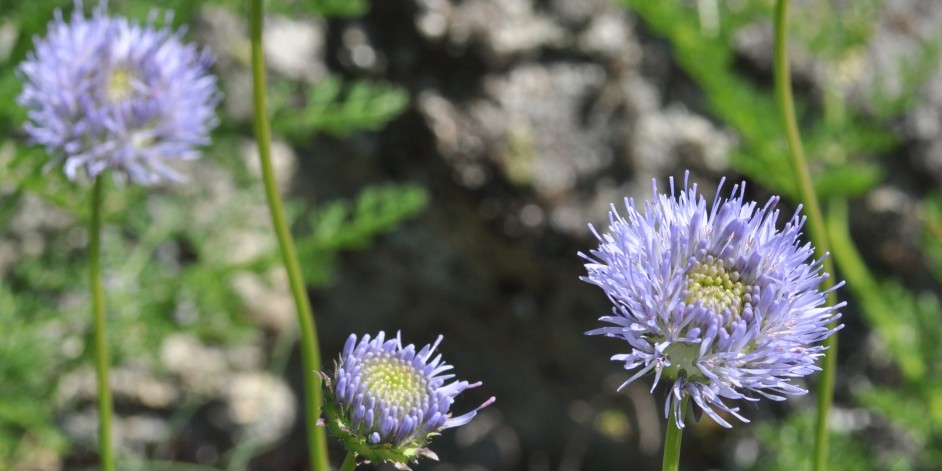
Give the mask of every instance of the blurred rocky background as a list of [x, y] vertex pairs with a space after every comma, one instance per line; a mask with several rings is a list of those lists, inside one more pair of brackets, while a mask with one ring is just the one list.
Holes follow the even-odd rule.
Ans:
[[[402, 332], [403, 341], [424, 345], [443, 333], [442, 353], [459, 377], [485, 384], [462, 395], [453, 410], [465, 412], [494, 394], [498, 400], [469, 424], [434, 440], [441, 463], [423, 462], [414, 469], [443, 471], [659, 469], [663, 424], [663, 390], [650, 391], [650, 378], [614, 392], [630, 375], [608, 357], [627, 348], [616, 340], [584, 336], [611, 307], [600, 290], [578, 280], [585, 271], [578, 254], [597, 245], [586, 225], [606, 226], [610, 205], [650, 197], [653, 178], [661, 189], [689, 174], [709, 199], [726, 176], [724, 191], [745, 178], [749, 196], [761, 201], [782, 193], [786, 215], [797, 207], [771, 93], [771, 2], [763, 1], [460, 0], [298, 1], [273, 1], [265, 26], [279, 177], [290, 202], [328, 370], [349, 333]], [[226, 469], [303, 470], [306, 462], [298, 396], [301, 384], [293, 305], [280, 269], [254, 164], [245, 4], [171, 1], [190, 38], [212, 48], [225, 97], [217, 143], [192, 169], [191, 183], [146, 193], [133, 189], [111, 189], [111, 254], [105, 263], [118, 346], [114, 382], [122, 454]], [[837, 469], [938, 469], [941, 418], [919, 427], [886, 412], [896, 406], [928, 407], [941, 387], [930, 378], [938, 352], [925, 337], [941, 329], [938, 304], [942, 255], [942, 71], [938, 55], [942, 4], [932, 0], [801, 1], [793, 4], [793, 68], [809, 149], [824, 199], [850, 230], [843, 260], [860, 259], [862, 266], [838, 265], [847, 281], [834, 426]], [[11, 470], [85, 469], [94, 463], [94, 374], [87, 359], [83, 259], [82, 190], [36, 170], [43, 153], [20, 142], [0, 146], [3, 231], [0, 240], [0, 268], [11, 307], [48, 313], [39, 326], [14, 324], [56, 369], [38, 365], [40, 384], [31, 387], [50, 397], [43, 425], [22, 420], [2, 430]], [[683, 469], [802, 469], [814, 396], [742, 406], [752, 423], [725, 430], [706, 419], [685, 433]], [[7, 72], [30, 46], [24, 31], [42, 30], [53, 7], [19, 7], [4, 13], [0, 37]], [[143, 18], [150, 5], [115, 0], [110, 10]], [[3, 117], [6, 136], [21, 140], [14, 110]], [[17, 91], [15, 80], [4, 80], [5, 99]], [[3, 382], [29, 376], [9, 367]], [[20, 291], [36, 295], [33, 305], [16, 300]], [[885, 310], [899, 317], [895, 328], [885, 321]]]

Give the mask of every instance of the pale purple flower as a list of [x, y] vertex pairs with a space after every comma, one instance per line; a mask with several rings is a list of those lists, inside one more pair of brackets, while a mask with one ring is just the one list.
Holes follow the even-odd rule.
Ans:
[[820, 342], [843, 326], [830, 329], [827, 324], [838, 319], [844, 303], [825, 307], [827, 292], [818, 289], [827, 274], [821, 272], [822, 262], [813, 258], [813, 246], [799, 240], [804, 219], [797, 212], [780, 230], [776, 228], [778, 196], [761, 207], [744, 200], [744, 186], [733, 186], [731, 198], [722, 200], [718, 192], [710, 206], [685, 179], [683, 191], [676, 192], [671, 178], [669, 194], [659, 194], [653, 182], [653, 202], [646, 202], [642, 212], [627, 198], [624, 217], [612, 206], [609, 231], [600, 234], [590, 225], [601, 246], [588, 255], [579, 253], [586, 261], [588, 276], [581, 278], [602, 288], [614, 306], [612, 315], [600, 318], [611, 325], [587, 332], [626, 340], [631, 352], [612, 357], [628, 370], [638, 370], [621, 388], [645, 374], [653, 371], [655, 388], [663, 377], [668, 383], [665, 417], [673, 407], [678, 427], [683, 427], [682, 399], [686, 397], [721, 426], [731, 426], [718, 412], [730, 414], [745, 422], [749, 421], [725, 400], [757, 401], [760, 396], [775, 400], [808, 392], [792, 381], [820, 369], [815, 363], [824, 353]]
[[169, 165], [172, 161], [197, 159], [200, 155], [198, 147], [210, 143], [208, 133], [218, 124], [214, 109], [220, 98], [215, 77], [208, 72], [213, 58], [208, 51], [182, 42], [183, 30], [172, 31], [169, 26], [172, 14], [166, 14], [163, 27], [155, 26], [155, 14], [143, 25], [107, 15], [105, 0], [101, 2], [90, 18], [84, 15], [82, 2], [78, 0], [68, 23], [58, 9], [45, 37], [34, 39], [35, 49], [17, 69], [25, 87], [17, 101], [29, 111], [25, 129], [31, 140], [44, 146], [56, 162], [63, 161], [66, 175], [73, 180], [81, 168], [92, 178], [111, 168], [118, 175], [145, 185], [167, 180], [180, 181], [184, 177]]
[[430, 438], [442, 430], [466, 424], [483, 408], [495, 401], [493, 397], [477, 408], [454, 418], [449, 410], [456, 396], [467, 389], [481, 386], [481, 382], [451, 381], [455, 375], [444, 373], [453, 367], [442, 362], [440, 354], [434, 354], [443, 337], [417, 351], [414, 345], [403, 346], [400, 335], [387, 340], [383, 331], [373, 338], [366, 334], [358, 343], [356, 335], [349, 335], [332, 379], [325, 377], [327, 392], [325, 400], [326, 423], [330, 431], [344, 442], [348, 449], [368, 461], [389, 461], [406, 470], [406, 463], [422, 456], [437, 458], [426, 446]]

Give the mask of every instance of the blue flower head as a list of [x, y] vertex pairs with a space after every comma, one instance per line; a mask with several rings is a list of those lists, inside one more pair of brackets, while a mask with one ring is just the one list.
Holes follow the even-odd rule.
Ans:
[[398, 469], [409, 469], [406, 465], [422, 456], [438, 459], [427, 447], [428, 441], [442, 430], [468, 423], [480, 409], [492, 403], [493, 397], [477, 408], [457, 417], [452, 417], [449, 410], [457, 395], [467, 389], [479, 386], [481, 382], [453, 381], [446, 384], [454, 375], [444, 373], [453, 367], [441, 361], [441, 355], [433, 353], [443, 337], [417, 351], [414, 345], [403, 346], [400, 336], [387, 340], [383, 331], [373, 338], [366, 334], [358, 343], [356, 335], [349, 335], [333, 377], [323, 376], [326, 391], [324, 409], [328, 430], [343, 442], [348, 449], [367, 461], [393, 463]]
[[632, 199], [626, 199], [624, 217], [612, 206], [609, 231], [602, 235], [589, 225], [601, 244], [588, 255], [580, 253], [589, 274], [581, 279], [602, 288], [614, 306], [612, 314], [599, 319], [611, 325], [587, 332], [625, 340], [631, 352], [612, 357], [628, 370], [639, 369], [622, 387], [653, 370], [655, 387], [663, 377], [669, 384], [664, 416], [674, 409], [678, 427], [683, 427], [682, 399], [692, 398], [697, 415], [702, 411], [722, 426], [731, 426], [718, 412], [730, 414], [745, 422], [749, 422], [724, 400], [756, 401], [761, 396], [775, 400], [808, 392], [791, 381], [817, 371], [816, 360], [824, 354], [819, 342], [843, 326], [829, 329], [828, 324], [838, 319], [844, 303], [831, 307], [825, 306], [827, 292], [818, 289], [827, 274], [821, 272], [822, 261], [813, 259], [813, 246], [799, 241], [804, 218], [796, 213], [780, 230], [776, 229], [778, 196], [761, 207], [744, 200], [744, 186], [734, 186], [730, 199], [722, 200], [718, 192], [710, 207], [685, 178], [684, 189], [678, 193], [671, 178], [669, 194], [659, 194], [653, 183], [654, 200], [639, 211]]
[[[208, 133], [218, 124], [214, 109], [220, 98], [215, 78], [208, 71], [213, 59], [209, 52], [181, 42], [183, 31], [155, 27], [153, 13], [146, 26], [123, 19], [108, 17], [104, 0], [89, 19], [84, 15], [81, 0], [76, 0], [75, 9], [68, 23], [58, 9], [45, 37], [34, 39], [35, 49], [17, 69], [25, 86], [17, 101], [29, 111], [25, 130], [33, 141], [44, 146], [56, 161], [64, 161], [65, 174], [73, 181], [81, 168], [92, 178], [109, 169], [140, 184], [151, 184], [166, 180], [182, 181], [183, 176], [169, 166], [171, 161], [196, 159], [201, 155], [197, 148], [210, 142]], [[163, 23], [169, 24], [172, 16], [168, 13]]]

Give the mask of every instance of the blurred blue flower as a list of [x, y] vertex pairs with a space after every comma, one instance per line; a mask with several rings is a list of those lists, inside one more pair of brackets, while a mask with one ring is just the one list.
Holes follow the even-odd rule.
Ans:
[[631, 351], [611, 358], [624, 363], [627, 370], [640, 369], [618, 389], [653, 370], [655, 388], [662, 377], [670, 383], [664, 416], [674, 409], [678, 427], [683, 427], [682, 398], [692, 398], [697, 418], [701, 410], [722, 426], [731, 426], [718, 412], [728, 413], [747, 423], [737, 408], [726, 404], [723, 399], [757, 401], [759, 395], [775, 400], [808, 392], [791, 381], [820, 369], [815, 365], [824, 348], [816, 344], [841, 328], [829, 329], [827, 323], [839, 319], [842, 303], [831, 308], [824, 305], [828, 293], [817, 288], [828, 275], [821, 272], [821, 260], [813, 260], [813, 247], [799, 240], [804, 219], [796, 213], [780, 231], [776, 229], [778, 196], [761, 207], [744, 200], [744, 186], [733, 186], [731, 198], [721, 201], [718, 191], [710, 208], [685, 177], [684, 188], [678, 195], [671, 178], [669, 194], [659, 194], [653, 182], [654, 202], [646, 202], [642, 213], [629, 198], [623, 218], [612, 205], [609, 231], [601, 235], [590, 224], [590, 228], [600, 242], [599, 249], [583, 255], [589, 275], [581, 279], [602, 288], [614, 306], [612, 315], [600, 318], [611, 325], [587, 332], [626, 340]]
[[[210, 142], [208, 133], [218, 124], [214, 109], [220, 98], [215, 78], [208, 71], [213, 59], [209, 52], [181, 42], [183, 30], [173, 31], [166, 26], [157, 28], [153, 13], [145, 26], [124, 19], [109, 17], [103, 0], [90, 18], [85, 17], [81, 1], [77, 0], [70, 22], [65, 22], [61, 11], [57, 10], [46, 37], [34, 39], [35, 49], [17, 69], [25, 85], [17, 101], [28, 110], [27, 133], [33, 141], [44, 146], [57, 162], [63, 160], [67, 176], [74, 180], [81, 167], [92, 178], [109, 169], [144, 186], [166, 180], [181, 181], [184, 177], [168, 165], [171, 161], [196, 159], [201, 155], [197, 148]], [[163, 22], [169, 25], [172, 16], [169, 12]]]
[[454, 374], [442, 374], [453, 367], [442, 362], [440, 354], [434, 356], [434, 351], [442, 339], [440, 335], [433, 345], [427, 345], [417, 352], [413, 344], [403, 347], [400, 336], [386, 341], [383, 331], [373, 338], [366, 334], [357, 344], [357, 335], [351, 335], [347, 340], [333, 378], [325, 377], [326, 398], [324, 407], [327, 427], [333, 435], [342, 440], [348, 449], [367, 461], [386, 461], [394, 464], [400, 469], [408, 469], [407, 463], [421, 457], [438, 458], [426, 446], [431, 437], [438, 434], [441, 430], [466, 424], [483, 408], [495, 401], [493, 397], [477, 408], [457, 417], [452, 417], [449, 410], [456, 396], [467, 389], [479, 386], [480, 382], [455, 381], [445, 384]]

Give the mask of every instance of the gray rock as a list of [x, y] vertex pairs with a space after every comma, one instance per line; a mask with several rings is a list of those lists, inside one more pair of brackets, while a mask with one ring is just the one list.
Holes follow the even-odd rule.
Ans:
[[419, 32], [431, 40], [446, 39], [451, 46], [459, 50], [471, 47], [472, 43], [481, 46], [486, 57], [495, 63], [504, 63], [512, 58], [531, 53], [542, 47], [562, 45], [569, 39], [566, 31], [549, 17], [537, 10], [533, 0], [470, 0], [459, 2], [447, 0], [417, 0], [419, 11], [416, 21]]
[[290, 18], [275, 15], [265, 18], [263, 45], [267, 66], [274, 72], [289, 78], [309, 83], [314, 83], [324, 78], [328, 72], [324, 63], [324, 53], [326, 28], [322, 20], [311, 18]]
[[[127, 367], [116, 367], [111, 370], [110, 378], [112, 393], [116, 400], [129, 402], [156, 409], [167, 408], [176, 405], [182, 395], [178, 386], [171, 381], [156, 376], [141, 368]], [[97, 381], [95, 373], [91, 368], [83, 368], [74, 371], [62, 377], [59, 381], [57, 402], [61, 408], [69, 404], [92, 402], [97, 398]]]
[[555, 64], [548, 66], [526, 65], [513, 69], [508, 75], [489, 77], [485, 86], [490, 98], [478, 101], [470, 107], [470, 115], [482, 131], [485, 141], [497, 145], [488, 155], [512, 182], [533, 187], [538, 195], [548, 198], [557, 197], [574, 189], [579, 179], [597, 172], [612, 162], [614, 157], [609, 146], [612, 131], [603, 115], [590, 115], [589, 120], [583, 121], [583, 109], [592, 105], [593, 98], [599, 91], [606, 77], [603, 67], [591, 64]]
[[660, 175], [669, 174], [677, 168], [694, 169], [704, 169], [721, 174], [728, 166], [728, 155], [734, 143], [731, 133], [718, 128], [705, 118], [691, 113], [681, 106], [674, 106], [661, 111], [642, 115], [639, 119], [632, 137], [632, 144], [635, 167], [644, 175]]
[[387, 61], [385, 57], [373, 47], [369, 39], [368, 34], [361, 24], [353, 23], [345, 28], [341, 35], [342, 41], [342, 45], [337, 54], [340, 61], [345, 65], [356, 70], [374, 73], [380, 73], [385, 67]]
[[159, 356], [162, 366], [169, 372], [177, 377], [188, 394], [200, 397], [211, 397], [216, 396], [223, 390], [229, 373], [225, 355], [221, 349], [204, 345], [191, 335], [187, 334], [175, 334], [166, 338], [160, 348]]
[[297, 327], [296, 309], [285, 270], [280, 267], [271, 271], [266, 278], [250, 272], [239, 272], [234, 275], [231, 282], [234, 289], [244, 304], [247, 312], [254, 322], [265, 328], [276, 332], [295, 331]]
[[240, 372], [231, 375], [227, 382], [223, 395], [229, 410], [231, 420], [240, 427], [242, 438], [262, 446], [266, 446], [276, 442], [289, 432], [298, 415], [297, 406], [294, 394], [284, 381], [267, 373], [255, 372]]

